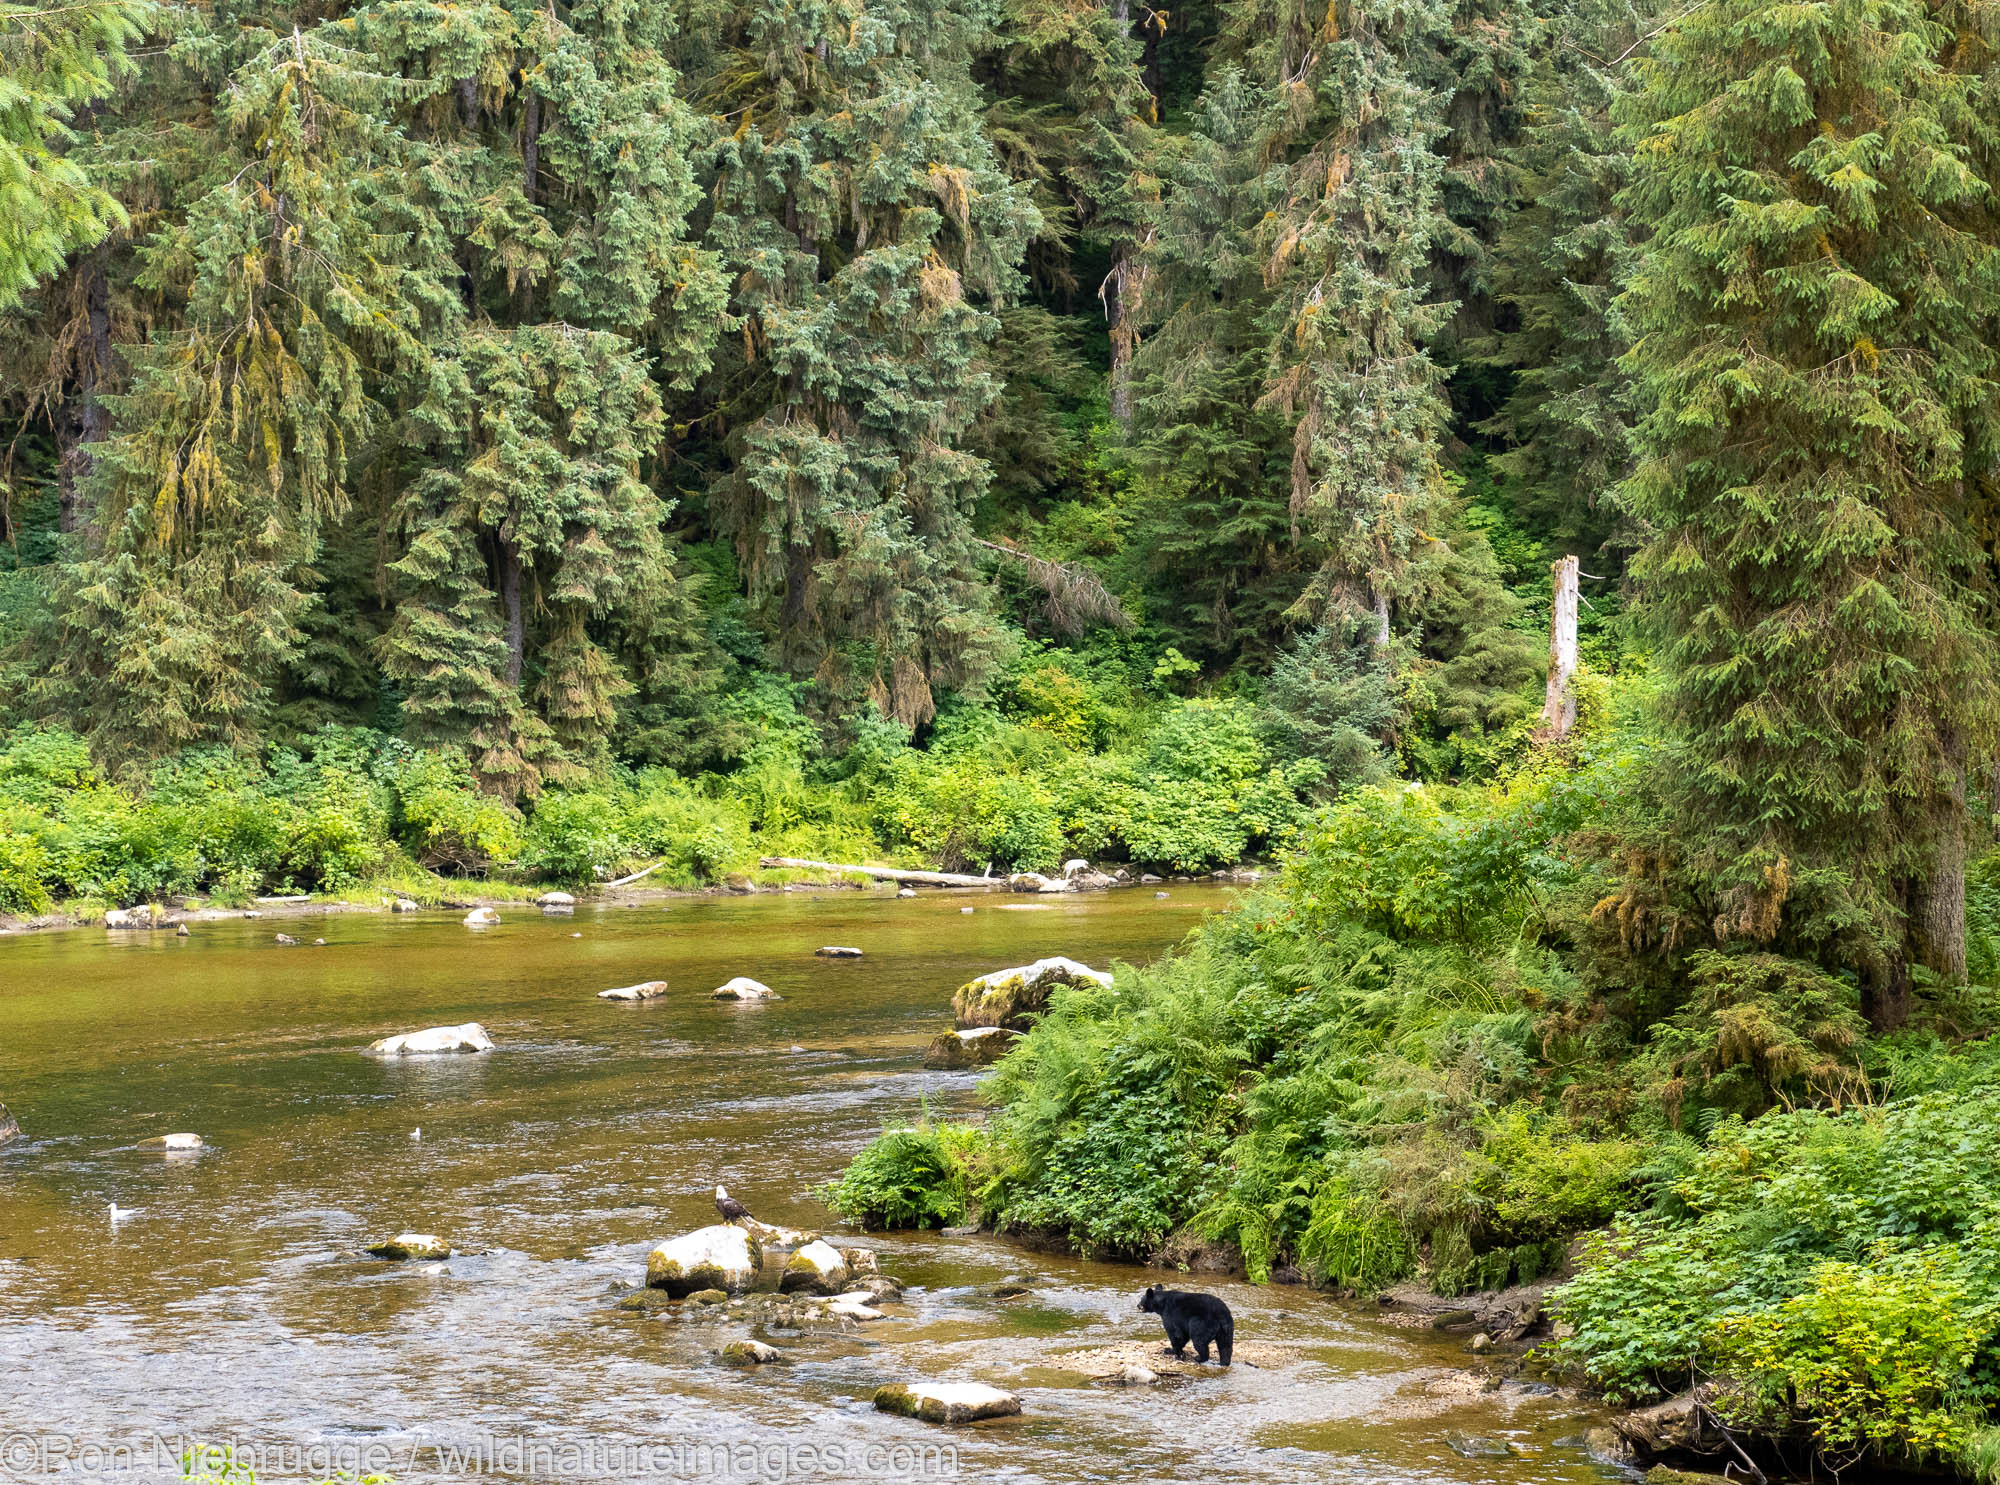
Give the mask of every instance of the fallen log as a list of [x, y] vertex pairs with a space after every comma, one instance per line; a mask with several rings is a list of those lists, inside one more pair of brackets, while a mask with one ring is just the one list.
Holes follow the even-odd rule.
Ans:
[[640, 880], [657, 870], [667, 862], [665, 857], [649, 866], [629, 875], [602, 884], [605, 889], [617, 888]]
[[856, 864], [839, 864], [801, 858], [767, 856], [759, 859], [762, 868], [785, 868], [865, 875], [875, 879], [930, 886], [1007, 888], [1007, 878], [934, 871], [900, 869]]

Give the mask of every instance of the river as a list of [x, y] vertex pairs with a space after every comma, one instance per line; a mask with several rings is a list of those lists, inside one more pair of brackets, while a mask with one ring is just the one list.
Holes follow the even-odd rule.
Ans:
[[[990, 1236], [872, 1235], [883, 1269], [909, 1284], [905, 1305], [851, 1336], [775, 1337], [789, 1363], [737, 1373], [713, 1355], [735, 1332], [615, 1309], [613, 1285], [640, 1280], [651, 1245], [714, 1219], [710, 1191], [721, 1181], [765, 1222], [827, 1228], [813, 1192], [885, 1123], [976, 1108], [974, 1074], [924, 1071], [922, 1046], [948, 1022], [950, 990], [973, 974], [1057, 952], [1105, 965], [1153, 960], [1227, 897], [1218, 889], [1176, 886], [1169, 898], [1128, 890], [1049, 903], [988, 895], [831, 892], [686, 899], [548, 918], [527, 907], [480, 931], [445, 913], [201, 922], [187, 936], [83, 930], [0, 939], [0, 1094], [25, 1130], [0, 1160], [0, 1479], [77, 1481], [149, 1461], [155, 1440], [233, 1441], [273, 1479], [297, 1463], [386, 1460], [400, 1481], [448, 1477], [442, 1446], [484, 1448], [496, 1477], [731, 1478], [914, 1478], [891, 1444], [951, 1445], [962, 1478], [1029, 1483], [1146, 1479], [1553, 1485], [1620, 1478], [1582, 1454], [1580, 1407], [1512, 1384], [1484, 1394], [1463, 1384], [1464, 1341], [1394, 1326], [1302, 1288], [1197, 1280], [1235, 1308], [1238, 1339], [1283, 1347], [1283, 1360], [1156, 1389], [1113, 1388], [1062, 1368], [1064, 1353], [1159, 1333], [1134, 1307], [1148, 1270], [1039, 1254]], [[1021, 1392], [1024, 1416], [947, 1432], [871, 1411], [875, 1386], [920, 1375], [986, 1381]], [[385, 1033], [478, 1019], [499, 1044], [492, 1054], [385, 1062], [360, 1051]], [[439, 1233], [465, 1251], [443, 1264], [385, 1264], [358, 1254], [365, 1242], [405, 1229]], [[786, 998], [772, 1004], [715, 1004], [706, 991], [737, 973], [763, 979]], [[214, 1147], [194, 1157], [143, 1153], [136, 1140], [188, 1129]], [[674, 991], [646, 1005], [598, 1001], [598, 989], [662, 977]], [[728, 1447], [706, 1455], [630, 1452], [635, 1444]], [[862, 947], [858, 961], [815, 958], [824, 943]], [[1031, 1286], [1022, 1299], [991, 1296], [1006, 1281]], [[850, 1464], [823, 1474], [828, 1445]]]

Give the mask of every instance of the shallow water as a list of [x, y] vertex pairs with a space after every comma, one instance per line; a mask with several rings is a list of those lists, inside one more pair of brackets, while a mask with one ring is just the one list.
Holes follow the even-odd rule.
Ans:
[[[0, 1479], [138, 1478], [179, 1440], [230, 1441], [269, 1478], [383, 1467], [400, 1478], [910, 1479], [949, 1474], [1004, 1482], [1179, 1479], [1529, 1484], [1617, 1479], [1582, 1455], [1578, 1406], [1513, 1387], [1469, 1396], [1452, 1379], [1463, 1343], [1394, 1327], [1301, 1289], [1203, 1282], [1235, 1308], [1239, 1340], [1285, 1347], [1282, 1359], [1155, 1389], [1116, 1389], [1064, 1368], [1063, 1354], [1159, 1334], [1133, 1307], [1147, 1271], [1038, 1254], [986, 1236], [874, 1235], [883, 1269], [910, 1284], [905, 1305], [852, 1336], [775, 1337], [789, 1364], [739, 1374], [713, 1356], [741, 1327], [680, 1324], [612, 1308], [614, 1282], [639, 1280], [651, 1245], [715, 1218], [709, 1192], [721, 1181], [767, 1223], [827, 1227], [813, 1192], [886, 1122], [974, 1106], [974, 1075], [925, 1072], [921, 1048], [948, 1020], [950, 990], [975, 973], [1059, 952], [1097, 964], [1152, 961], [1226, 895], [1180, 886], [1169, 899], [1128, 891], [1048, 903], [943, 893], [898, 900], [879, 892], [692, 899], [551, 918], [516, 908], [495, 929], [466, 930], [455, 913], [198, 923], [189, 937], [87, 930], [0, 940], [0, 1093], [26, 1131], [0, 1161]], [[986, 1381], [1021, 1392], [1025, 1416], [948, 1432], [872, 1412], [873, 1388], [917, 1375]], [[489, 1055], [384, 1061], [359, 1052], [380, 1035], [478, 1019], [499, 1044]], [[364, 1242], [401, 1230], [436, 1232], [472, 1253], [438, 1264], [384, 1264], [358, 1255]], [[786, 998], [775, 1004], [714, 1004], [705, 992], [736, 973], [763, 979]], [[192, 1157], [141, 1153], [135, 1140], [197, 1130], [214, 1149]], [[657, 977], [674, 993], [645, 1005], [599, 1002], [596, 990]], [[277, 930], [329, 940], [324, 948], [277, 946]], [[861, 946], [861, 960], [816, 959], [828, 943]], [[1002, 1281], [1033, 1286], [1022, 1299], [992, 1298]], [[948, 1451], [923, 1458], [883, 1451], [913, 1444]], [[110, 1202], [138, 1211], [114, 1229]]]

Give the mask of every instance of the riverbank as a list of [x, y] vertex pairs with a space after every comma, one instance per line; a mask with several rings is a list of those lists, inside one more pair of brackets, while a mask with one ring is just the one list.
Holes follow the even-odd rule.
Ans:
[[866, 1151], [834, 1188], [847, 1211], [935, 1179], [993, 1227], [1094, 1257], [1156, 1263], [1233, 1250], [1253, 1282], [1293, 1276], [1366, 1298], [1416, 1284], [1448, 1303], [1521, 1285], [1545, 1288], [1548, 1365], [1617, 1405], [1641, 1408], [1705, 1385], [1690, 1436], [1721, 1447], [1732, 1434], [1775, 1468], [1940, 1468], [2000, 1480], [2000, 854], [1976, 854], [1967, 866], [1968, 985], [1921, 979], [1902, 1027], [1877, 1031], [1863, 1018], [1857, 982], [1763, 944], [1729, 942], [1662, 948], [1662, 905], [1606, 843], [1651, 817], [1635, 740], [1611, 732], [1490, 786], [1359, 791], [1321, 816], [1279, 879], [1206, 923], [1165, 962], [1059, 991], [985, 1079], [986, 1120], [967, 1128], [917, 1121]]
[[[127, 905], [138, 921], [117, 931], [169, 931], [181, 924], [211, 923], [243, 919], [288, 919], [395, 912], [397, 901], [412, 903], [420, 910], [465, 911], [480, 907], [542, 909], [539, 900], [553, 891], [547, 885], [436, 880], [412, 888], [406, 875], [388, 883], [362, 883], [344, 895], [297, 894], [218, 903], [198, 897]], [[779, 868], [732, 875], [723, 882], [702, 886], [638, 886], [570, 893], [569, 908], [615, 909], [646, 906], [679, 900], [801, 892], [857, 892], [891, 900], [902, 890], [896, 881], [858, 872]], [[1090, 869], [1103, 880], [1075, 891], [1161, 890], [1163, 885], [1252, 887], [1269, 868], [1247, 861], [1221, 871], [1140, 879], [1118, 862]], [[0, 936], [102, 926], [114, 906], [101, 899], [84, 899], [32, 917], [0, 913]], [[972, 897], [1022, 895], [1032, 890], [1010, 885], [1009, 878], [1000, 877], [980, 886], [965, 884], [908, 888], [910, 892], [959, 894]]]

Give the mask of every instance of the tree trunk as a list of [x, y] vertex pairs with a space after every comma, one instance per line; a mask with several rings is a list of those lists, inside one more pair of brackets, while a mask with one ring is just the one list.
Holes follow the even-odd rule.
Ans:
[[108, 284], [102, 250], [90, 256], [81, 271], [84, 330], [75, 358], [71, 389], [58, 422], [58, 526], [65, 535], [79, 530], [87, 521], [80, 489], [94, 469], [93, 446], [107, 435], [110, 415], [98, 392], [111, 364]]
[[470, 75], [456, 79], [455, 88], [463, 127], [469, 131], [476, 127], [478, 111], [477, 80]]
[[522, 566], [518, 547], [511, 538], [503, 534], [498, 538], [500, 596], [504, 617], [508, 658], [506, 678], [509, 685], [518, 689], [524, 664], [525, 635], [522, 608]]
[[530, 89], [525, 104], [523, 131], [523, 190], [529, 204], [536, 202], [539, 152], [539, 135], [541, 131], [541, 100], [539, 94]]
[[1965, 872], [1967, 851], [1966, 770], [1962, 756], [1954, 762], [1950, 783], [1944, 800], [1934, 858], [1923, 878], [1913, 883], [1910, 895], [1909, 936], [1916, 962], [1953, 984], [1964, 983], [1968, 972], [1965, 911]]
[[1578, 666], [1579, 558], [1568, 555], [1553, 564], [1554, 588], [1550, 634], [1549, 664], [1542, 720], [1544, 732], [1551, 740], [1560, 741], [1573, 729], [1578, 712], [1572, 679]]
[[1377, 632], [1375, 642], [1378, 649], [1387, 651], [1391, 641], [1390, 607], [1387, 592], [1379, 587], [1374, 590], [1373, 609], [1377, 622]]
[[1861, 976], [1862, 1011], [1871, 1029], [1878, 1034], [1898, 1030], [1908, 1022], [1912, 1006], [1912, 983], [1908, 961], [1899, 953], [1866, 967]]
[[1110, 347], [1110, 413], [1122, 430], [1129, 435], [1132, 415], [1132, 398], [1130, 365], [1138, 338], [1133, 323], [1137, 305], [1138, 271], [1134, 265], [1131, 246], [1120, 247], [1112, 269], [1100, 286], [1099, 295], [1107, 321]]

